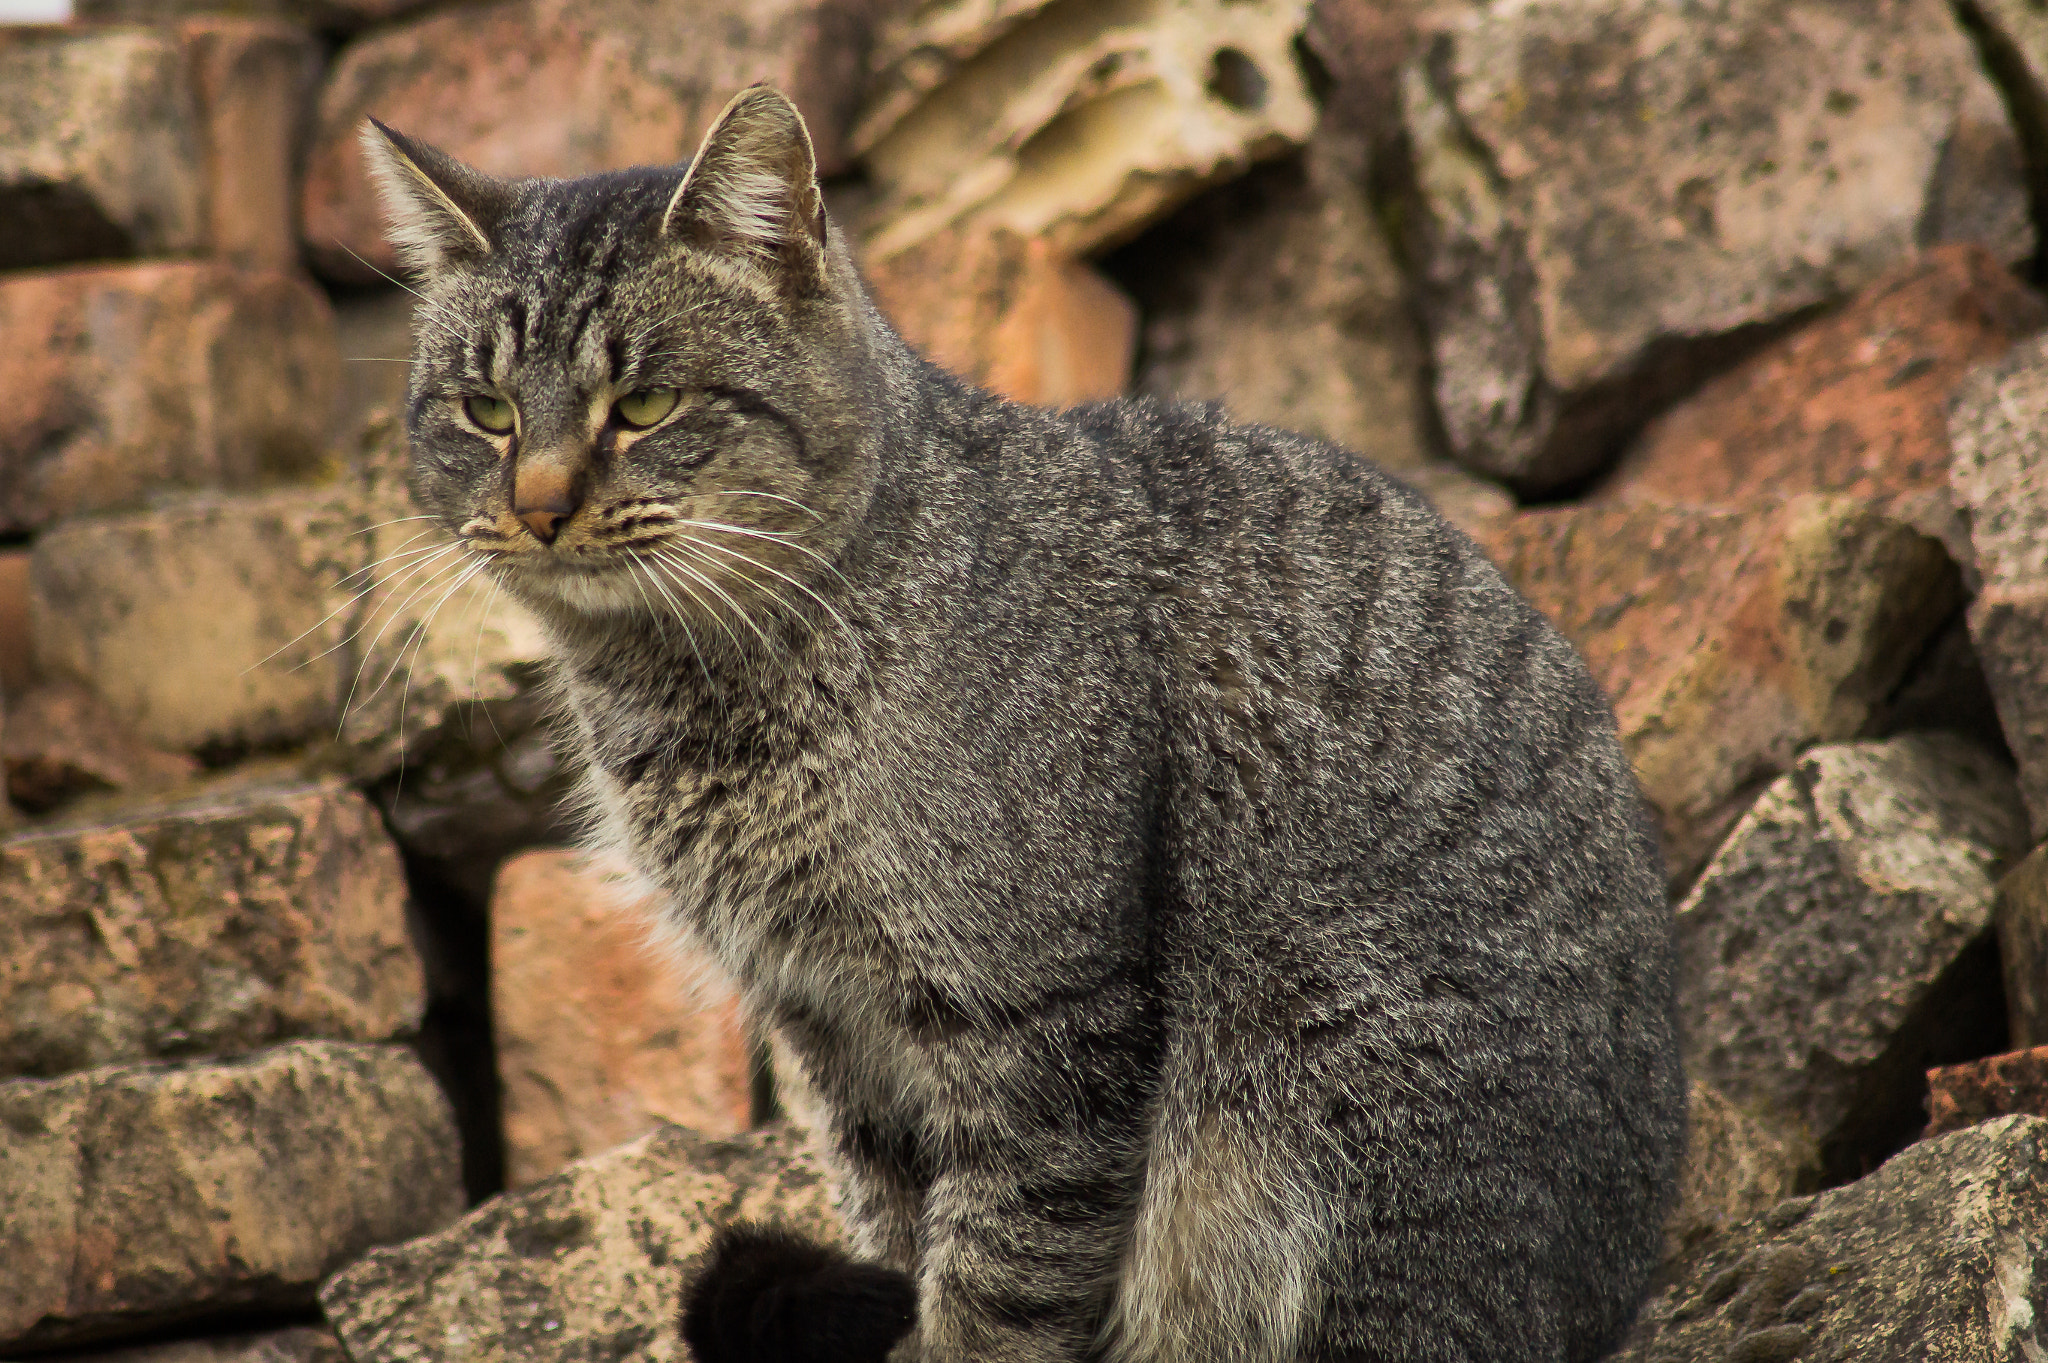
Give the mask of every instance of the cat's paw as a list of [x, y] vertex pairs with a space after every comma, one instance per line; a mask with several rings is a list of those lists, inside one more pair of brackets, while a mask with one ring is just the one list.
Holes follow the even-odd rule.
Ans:
[[906, 1274], [880, 1265], [864, 1263], [784, 1229], [741, 1223], [718, 1230], [683, 1296], [681, 1333], [697, 1363], [884, 1363], [892, 1347], [916, 1325], [915, 1285]]

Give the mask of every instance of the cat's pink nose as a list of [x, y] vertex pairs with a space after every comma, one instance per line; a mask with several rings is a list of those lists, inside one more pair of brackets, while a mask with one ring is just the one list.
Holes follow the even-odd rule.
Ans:
[[559, 532], [560, 527], [573, 512], [574, 508], [564, 502], [550, 504], [536, 509], [516, 511], [517, 516], [540, 542], [551, 545]]
[[552, 462], [522, 462], [516, 473], [513, 492], [513, 513], [543, 545], [552, 545], [562, 526], [577, 511], [581, 499], [579, 481], [572, 471]]

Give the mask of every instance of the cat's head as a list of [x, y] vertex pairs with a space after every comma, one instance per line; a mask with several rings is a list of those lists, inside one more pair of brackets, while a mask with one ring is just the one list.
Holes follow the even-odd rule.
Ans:
[[868, 315], [849, 259], [823, 209], [810, 140], [798, 112], [780, 93], [757, 85], [730, 102], [688, 167], [640, 168], [567, 181], [495, 179], [380, 124], [366, 125], [362, 142], [385, 201], [392, 239], [420, 285], [408, 410], [415, 498], [518, 594], [545, 608], [600, 615], [675, 610], [721, 615], [804, 587], [858, 518], [869, 486], [876, 374]]

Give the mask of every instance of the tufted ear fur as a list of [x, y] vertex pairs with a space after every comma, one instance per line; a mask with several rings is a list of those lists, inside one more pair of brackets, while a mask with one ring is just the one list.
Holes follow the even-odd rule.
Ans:
[[367, 120], [358, 136], [388, 219], [387, 235], [408, 268], [428, 277], [452, 266], [485, 258], [495, 249], [493, 235], [510, 198], [507, 186], [429, 145], [406, 136], [372, 118]]
[[735, 95], [714, 123], [664, 213], [661, 232], [709, 250], [721, 251], [766, 270], [793, 293], [812, 293], [824, 288], [826, 224], [813, 147], [800, 113], [785, 96], [767, 85], [755, 85]]

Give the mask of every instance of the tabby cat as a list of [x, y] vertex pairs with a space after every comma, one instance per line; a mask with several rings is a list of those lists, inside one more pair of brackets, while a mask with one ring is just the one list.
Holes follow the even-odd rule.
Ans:
[[1417, 495], [1344, 450], [1190, 405], [1111, 401], [1055, 414], [982, 393], [919, 359], [876, 311], [821, 200], [808, 133], [785, 97], [755, 86], [728, 105], [691, 164], [557, 180], [496, 180], [381, 125], [364, 130], [398, 246], [422, 282], [408, 410], [416, 500], [542, 622], [595, 833], [665, 892], [673, 924], [718, 960], [800, 1059], [842, 1163], [855, 1264], [773, 1233], [729, 1233], [694, 1292], [689, 1336], [707, 1362], [833, 1356], [929, 1360], [1582, 1360], [1625, 1330], [1657, 1253], [1684, 1122], [1660, 856], [1604, 699], [1574, 651]]

